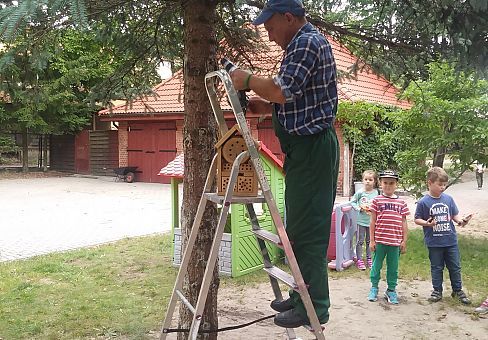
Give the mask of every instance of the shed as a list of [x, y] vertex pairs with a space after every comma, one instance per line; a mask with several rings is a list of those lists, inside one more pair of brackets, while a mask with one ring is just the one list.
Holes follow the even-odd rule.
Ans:
[[[224, 275], [229, 275], [233, 277], [237, 277], [262, 268], [262, 256], [255, 237], [251, 230], [251, 224], [244, 204], [232, 204], [229, 217], [219, 251], [219, 272]], [[161, 169], [158, 175], [171, 178], [172, 212], [172, 221], [171, 226], [173, 265], [179, 266], [182, 257], [181, 248], [182, 235], [180, 225], [179, 213], [180, 209], [179, 190], [178, 184], [182, 182], [184, 174], [184, 157], [182, 153]], [[264, 171], [267, 177], [279, 211], [283, 218], [284, 212], [284, 176], [282, 172], [283, 164], [263, 143], [259, 143], [259, 152]], [[271, 232], [276, 232], [267, 204], [255, 203], [254, 207], [259, 220], [260, 227]], [[281, 255], [281, 250], [276, 246], [268, 245], [269, 254], [272, 262], [277, 262]]]

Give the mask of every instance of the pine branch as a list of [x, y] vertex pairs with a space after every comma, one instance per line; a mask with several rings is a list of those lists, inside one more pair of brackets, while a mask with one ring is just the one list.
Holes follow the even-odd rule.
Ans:
[[81, 27], [84, 28], [88, 27], [88, 18], [87, 11], [84, 0], [70, 0], [69, 5], [71, 13], [75, 20], [73, 21], [76, 23]]

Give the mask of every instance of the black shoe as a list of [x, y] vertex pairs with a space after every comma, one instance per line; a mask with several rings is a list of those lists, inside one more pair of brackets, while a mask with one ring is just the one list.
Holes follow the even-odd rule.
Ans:
[[297, 328], [306, 325], [310, 324], [308, 318], [301, 316], [295, 308], [278, 314], [274, 318], [274, 323], [278, 326], [286, 328]]
[[458, 291], [453, 291], [451, 295], [453, 298], [457, 297], [460, 301], [462, 303], [467, 305], [471, 304], [471, 302], [466, 295], [462, 290]]
[[270, 305], [272, 309], [278, 312], [284, 312], [288, 310], [290, 310], [294, 308], [294, 306], [293, 306], [290, 298], [283, 300], [273, 300]]
[[442, 298], [442, 292], [434, 290], [435, 291], [432, 291], [431, 295], [428, 299], [429, 302], [437, 302], [441, 300]]

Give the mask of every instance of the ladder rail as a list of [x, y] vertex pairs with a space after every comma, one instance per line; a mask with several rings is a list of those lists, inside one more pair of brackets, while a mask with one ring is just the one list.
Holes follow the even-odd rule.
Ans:
[[[214, 114], [216, 120], [219, 127], [221, 136], [223, 136], [228, 130], [220, 104], [218, 100], [218, 95], [216, 89], [215, 77], [207, 77], [206, 75], [205, 80], [207, 94], [211, 104]], [[207, 82], [210, 84], [207, 86]], [[209, 73], [213, 74], [214, 72]]]
[[188, 339], [195, 340], [197, 337], [200, 326], [201, 320], [213, 274], [214, 269], [217, 262], [219, 248], [223, 235], [226, 222], [230, 207], [235, 185], [236, 184], [240, 166], [244, 159], [248, 158], [248, 152], [244, 151], [238, 155], [234, 161], [227, 186], [218, 223], [207, 262], [196, 306]]
[[192, 251], [196, 241], [207, 201], [204, 194], [210, 191], [215, 180], [216, 169], [217, 165], [217, 155], [214, 155], [206, 180], [195, 218], [193, 222], [192, 229], [183, 255], [171, 298], [167, 310], [166, 316], [161, 329], [160, 340], [165, 340], [167, 335], [163, 330], [170, 327], [176, 305], [178, 294], [182, 289], [184, 280], [189, 262], [190, 260]]
[[[289, 266], [295, 279], [299, 293], [305, 308], [314, 333], [318, 340], [325, 340], [320, 323], [317, 316], [305, 283], [302, 276], [282, 220], [275, 202], [266, 176], [262, 167], [256, 147], [247, 123], [235, 89], [228, 73], [224, 70], [209, 72], [205, 77], [205, 86], [210, 97], [213, 93], [207, 89], [216, 83], [210, 79], [217, 77], [222, 81], [226, 93], [232, 108], [241, 133], [246, 143], [250, 157], [256, 171], [260, 185], [268, 205], [271, 216], [283, 245], [283, 248], [287, 257]], [[223, 118], [218, 116], [223, 115], [220, 104], [217, 100], [212, 99], [211, 102], [215, 102], [220, 108], [214, 113], [218, 122]], [[214, 89], [213, 94], [216, 94]]]

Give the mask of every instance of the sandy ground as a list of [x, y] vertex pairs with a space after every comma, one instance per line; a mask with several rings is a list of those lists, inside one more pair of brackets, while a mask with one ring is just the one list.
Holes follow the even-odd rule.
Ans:
[[[370, 286], [367, 270], [362, 278], [348, 278], [330, 279], [331, 308], [329, 321], [324, 332], [326, 339], [474, 339], [488, 339], [488, 315], [478, 316], [472, 313], [476, 306], [463, 306], [448, 296], [438, 303], [434, 304], [426, 302], [431, 290], [431, 281], [399, 281], [398, 290], [400, 304], [396, 306], [389, 305], [382, 297], [376, 302], [370, 302], [366, 299]], [[269, 284], [261, 284], [253, 287], [233, 288], [220, 288], [218, 302], [219, 318], [219, 328], [248, 322], [275, 313], [268, 305], [274, 298]], [[458, 230], [459, 234], [477, 237], [488, 238], [488, 190], [486, 186], [481, 190], [477, 190], [473, 174], [468, 174], [463, 178], [463, 182], [448, 188], [447, 193], [453, 196], [462, 215], [475, 214], [469, 225]], [[284, 330], [274, 325], [271, 319], [241, 329], [220, 333], [219, 338], [224, 340], [265, 339], [287, 339]], [[294, 330], [301, 339], [314, 339], [313, 334], [303, 328]], [[474, 301], [480, 301], [488, 292], [467, 292]], [[412, 215], [415, 210], [415, 199], [407, 198]], [[380, 284], [380, 297], [385, 289], [383, 280]], [[418, 228], [411, 217], [410, 228]], [[171, 334], [166, 339], [176, 339], [175, 335]], [[451, 291], [447, 287], [446, 295]]]
[[[401, 304], [397, 306], [389, 305], [384, 299], [380, 299], [376, 302], [369, 302], [366, 298], [369, 287], [367, 273], [364, 279], [355, 278], [330, 280], [332, 306], [330, 311], [331, 317], [324, 333], [327, 339], [444, 339], [448, 338], [469, 339], [487, 339], [488, 323], [486, 319], [473, 318], [470, 314], [473, 308], [449, 306], [450, 298], [445, 298], [445, 302], [430, 304], [424, 300], [430, 289], [430, 283], [425, 281], [400, 282], [398, 289]], [[242, 322], [242, 316], [249, 320], [274, 313], [269, 307], [269, 303], [273, 298], [267, 283], [241, 292], [230, 291], [223, 289], [219, 298], [220, 309], [222, 313], [221, 324], [236, 323]], [[223, 333], [218, 339], [286, 339], [283, 330], [277, 327], [269, 320], [242, 330]], [[297, 335], [304, 339], [314, 339], [313, 335], [307, 330], [301, 328], [296, 330]]]
[[[472, 313], [473, 307], [462, 306], [449, 297], [445, 297], [442, 302], [431, 304], [426, 299], [430, 291], [430, 283], [426, 281], [399, 282], [398, 289], [400, 304], [395, 306], [389, 304], [381, 296], [377, 302], [369, 302], [366, 298], [369, 287], [369, 281], [366, 271], [363, 278], [343, 278], [330, 280], [331, 308], [329, 321], [324, 332], [326, 339], [448, 339], [488, 339], [488, 316], [476, 316]], [[240, 290], [233, 288], [222, 288], [219, 292], [219, 328], [247, 322], [276, 313], [268, 306], [274, 297], [269, 284], [261, 284], [253, 287], [247, 287]], [[241, 329], [220, 333], [219, 338], [225, 340], [264, 339], [287, 339], [284, 329], [276, 327], [271, 319]], [[295, 330], [297, 336], [303, 340], [316, 338], [307, 329], [300, 328]], [[171, 334], [166, 339], [176, 339], [176, 335]]]

